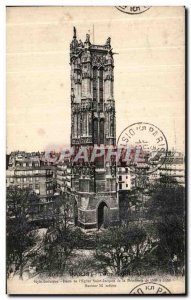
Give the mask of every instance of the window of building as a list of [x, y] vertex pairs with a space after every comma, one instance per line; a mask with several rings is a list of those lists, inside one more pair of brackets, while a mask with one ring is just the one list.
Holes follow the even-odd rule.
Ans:
[[126, 187], [128, 187], [128, 184], [126, 184]]
[[122, 176], [120, 174], [119, 179], [119, 181], [122, 181]]
[[120, 191], [122, 188], [122, 184], [120, 182], [119, 187]]
[[97, 68], [94, 68], [93, 71], [93, 101], [97, 101]]
[[39, 184], [35, 184], [35, 189], [39, 189]]
[[93, 116], [89, 115], [88, 124], [89, 134], [91, 137], [92, 133], [92, 117]]
[[99, 120], [95, 119], [93, 121], [93, 130], [94, 140], [94, 144], [98, 144], [98, 121]]
[[100, 110], [103, 111], [103, 69], [101, 68], [99, 72], [99, 91], [100, 105]]
[[26, 182], [27, 181], [25, 176], [23, 179], [23, 182]]
[[110, 119], [110, 136], [113, 137], [114, 135], [114, 116], [111, 116]]
[[73, 137], [77, 137], [77, 132], [78, 124], [77, 126], [78, 118], [77, 114], [74, 114], [73, 119]]
[[102, 118], [100, 121], [100, 144], [104, 144], [104, 121]]
[[87, 135], [87, 115], [88, 114], [84, 113], [82, 119], [82, 135], [86, 135], [85, 136]]
[[81, 192], [89, 192], [89, 181], [87, 180], [80, 179], [79, 182], [79, 188]]

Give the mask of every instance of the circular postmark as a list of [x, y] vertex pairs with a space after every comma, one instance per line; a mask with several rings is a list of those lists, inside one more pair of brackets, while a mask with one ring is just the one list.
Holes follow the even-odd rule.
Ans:
[[152, 294], [156, 294], [160, 295], [165, 294], [171, 294], [171, 292], [164, 286], [160, 284], [156, 283], [149, 282], [151, 283], [146, 283], [140, 284], [134, 288], [130, 291], [130, 294], [147, 295]]
[[131, 14], [140, 14], [146, 11], [152, 7], [150, 6], [116, 6], [116, 8], [120, 11], [124, 13]]
[[118, 148], [122, 149], [123, 154], [125, 149], [125, 154], [123, 157], [123, 162], [130, 168], [133, 173], [140, 174], [144, 175], [149, 174], [154, 172], [163, 165], [166, 159], [168, 148], [167, 140], [163, 132], [156, 126], [150, 123], [143, 122], [139, 122], [131, 125], [125, 128], [120, 135], [117, 142]]

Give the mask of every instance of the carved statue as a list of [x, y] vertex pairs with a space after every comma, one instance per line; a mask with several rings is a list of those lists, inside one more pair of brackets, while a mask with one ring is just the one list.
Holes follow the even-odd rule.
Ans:
[[105, 45], [109, 47], [111, 47], [111, 43], [110, 45], [111, 41], [111, 39], [112, 38], [108, 37], [106, 42]]
[[80, 39], [79, 42], [78, 46], [80, 47], [83, 47], [83, 43]]
[[89, 43], [90, 43], [90, 34], [86, 34], [86, 41], [84, 42]]

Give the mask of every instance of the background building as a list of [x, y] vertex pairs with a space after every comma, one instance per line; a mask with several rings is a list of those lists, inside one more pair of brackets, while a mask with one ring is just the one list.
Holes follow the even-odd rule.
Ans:
[[9, 158], [8, 168], [6, 172], [6, 187], [12, 186], [16, 186], [19, 188], [29, 188], [34, 191], [39, 198], [38, 207], [38, 212], [45, 215], [53, 207], [54, 199], [54, 167], [50, 166], [44, 165], [40, 158], [40, 153], [12, 152]]
[[152, 183], [159, 181], [164, 183], [168, 183], [170, 178], [170, 182], [176, 182], [181, 185], [185, 187], [185, 170], [184, 157], [182, 153], [181, 152], [173, 151], [168, 151], [164, 164], [160, 167], [158, 168], [156, 172], [150, 174], [149, 177], [149, 182]]
[[135, 174], [132, 173], [129, 167], [117, 167], [117, 190], [118, 192], [122, 190], [124, 191], [133, 190], [131, 189], [135, 188], [136, 180], [135, 180], [136, 178]]
[[56, 167], [56, 178], [57, 188], [57, 192], [62, 193], [66, 193], [71, 191], [71, 169], [70, 162], [68, 161], [59, 161]]

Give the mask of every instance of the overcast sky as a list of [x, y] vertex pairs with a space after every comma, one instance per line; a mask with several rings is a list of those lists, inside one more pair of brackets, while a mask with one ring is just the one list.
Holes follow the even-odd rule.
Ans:
[[147, 11], [138, 15], [131, 15], [121, 12], [114, 7], [19, 7], [7, 8], [7, 152], [18, 150], [35, 151], [44, 150], [51, 146], [62, 147], [70, 144], [70, 80], [69, 47], [73, 34], [73, 26], [76, 26], [78, 38], [84, 41], [86, 33], [91, 33], [91, 42], [93, 43], [92, 29], [94, 23], [94, 44], [103, 44], [110, 35], [113, 51], [119, 53], [114, 56], [115, 70], [114, 93], [116, 104], [116, 112], [117, 138], [124, 128], [136, 122], [148, 122], [152, 123], [161, 129], [166, 137], [170, 148], [174, 147], [182, 151], [184, 147], [184, 125], [185, 121], [184, 110], [185, 85], [184, 70], [184, 9], [180, 7], [152, 7]]

